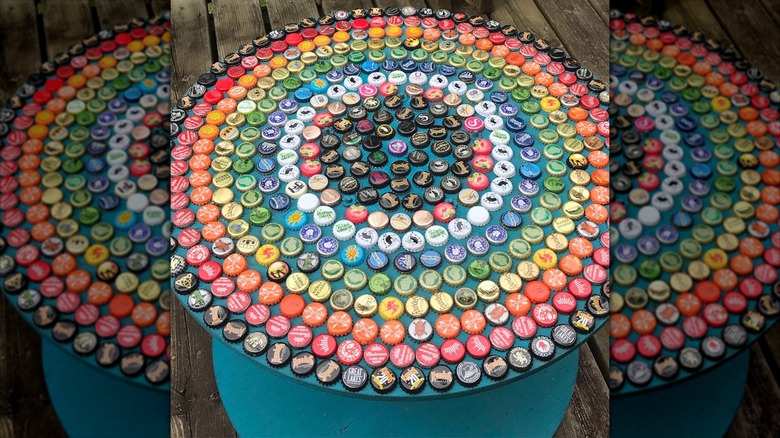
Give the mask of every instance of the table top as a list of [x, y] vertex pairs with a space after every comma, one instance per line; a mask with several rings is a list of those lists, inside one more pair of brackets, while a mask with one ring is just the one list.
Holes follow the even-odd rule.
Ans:
[[[211, 11], [195, 3], [181, 9], [174, 8], [174, 18], [182, 28], [190, 29], [190, 37], [175, 46], [184, 48], [180, 53], [174, 48], [174, 82], [180, 80], [178, 90], [184, 91], [203, 70], [202, 66], [219, 59], [194, 48], [210, 46], [217, 56], [224, 56], [246, 41], [236, 30], [236, 25], [248, 29], [245, 34], [260, 33], [256, 29], [282, 28], [284, 23], [297, 21], [302, 17], [322, 15], [316, 6], [307, 1], [285, 2], [283, 8], [279, 2], [271, 1], [267, 7], [243, 9], [240, 14], [227, 6], [229, 2], [218, 2]], [[606, 54], [606, 45], [593, 38], [593, 47], [569, 37], [573, 31], [562, 22], [557, 32], [553, 30], [541, 11], [534, 6], [519, 17], [511, 11], [518, 6], [504, 1], [491, 16], [505, 22], [517, 19], [516, 23], [546, 30], [552, 41], [560, 42], [559, 35], [567, 40], [577, 55], [603, 77], [606, 73], [606, 65], [603, 61]], [[228, 433], [231, 429], [220, 408], [216, 412], [199, 401], [212, 391], [213, 383], [205, 378], [197, 380], [197, 385], [188, 384], [189, 391], [187, 397], [174, 397], [174, 423], [179, 425], [174, 429], [189, 430], [193, 426], [186, 418], [197, 412], [208, 412], [215, 420], [198, 428], [206, 434], [206, 428], [214, 433]], [[200, 329], [197, 322], [175, 307], [173, 314], [175, 321], [188, 327], [187, 341], [180, 344], [174, 343], [174, 357], [186, 366], [181, 376], [189, 375], [194, 372], [203, 375], [207, 374], [210, 365], [187, 359], [191, 352], [210, 344], [210, 336]], [[575, 395], [579, 393], [580, 388], [588, 387], [588, 399], [591, 406], [602, 406], [599, 395], [603, 390], [601, 377], [592, 379], [582, 378]], [[580, 365], [588, 375], [598, 369], [593, 358], [600, 344], [593, 343], [593, 354], [586, 350]], [[579, 430], [581, 426], [567, 414], [568, 421], [564, 421], [561, 430]], [[602, 20], [592, 9], [586, 9], [582, 15], [599, 21], [606, 27], [606, 12]], [[215, 44], [210, 42], [208, 35], [198, 31], [210, 26], [215, 30]], [[333, 2], [323, 2], [323, 8], [326, 13], [342, 7]], [[596, 32], [600, 25], [581, 30], [585, 33]], [[470, 7], [460, 1], [458, 10]], [[349, 7], [358, 7], [358, 2], [348, 3]], [[187, 19], [177, 20], [177, 12]], [[595, 56], [599, 49], [604, 56]], [[593, 383], [597, 386], [587, 385], [585, 381]], [[514, 17], [511, 19], [502, 19], [498, 17]], [[213, 21], [213, 26], [205, 23]], [[179, 92], [174, 85], [174, 93]], [[599, 351], [606, 351], [605, 346]], [[579, 408], [573, 406], [574, 412]]]
[[621, 395], [653, 389], [694, 376], [732, 357], [772, 327], [780, 310], [777, 268], [780, 263], [776, 177], [778, 158], [775, 148], [777, 105], [780, 95], [762, 73], [710, 38], [668, 24], [614, 12], [612, 22], [611, 88], [616, 144], [612, 185], [621, 194], [612, 205], [616, 263], [613, 270], [616, 292], [612, 295], [610, 329], [613, 338], [611, 384], [614, 393]]
[[[253, 40], [203, 74], [178, 103], [172, 115], [174, 142], [172, 167], [175, 253], [172, 268], [174, 290], [211, 330], [263, 364], [300, 380], [360, 394], [369, 382], [377, 394], [393, 396], [400, 369], [400, 385], [410, 394], [430, 395], [422, 368], [432, 368], [427, 377], [432, 392], [455, 391], [490, 386], [481, 377], [508, 382], [530, 374], [588, 337], [606, 314], [607, 237], [598, 230], [606, 218], [607, 195], [599, 176], [608, 159], [603, 150], [605, 85], [546, 41], [495, 22], [441, 11], [378, 8], [302, 21]], [[402, 343], [408, 326], [408, 336], [421, 345]], [[479, 36], [476, 52], [467, 40]], [[383, 274], [391, 260], [396, 273]], [[486, 319], [495, 327], [485, 337]], [[567, 325], [556, 313], [571, 314]], [[369, 163], [361, 162], [361, 143]], [[362, 177], [372, 184], [360, 190]], [[467, 352], [482, 365], [463, 358]], [[399, 160], [391, 163], [384, 148]], [[447, 244], [450, 236], [463, 242]], [[353, 339], [336, 339], [351, 332]], [[364, 263], [375, 273], [366, 275]]]

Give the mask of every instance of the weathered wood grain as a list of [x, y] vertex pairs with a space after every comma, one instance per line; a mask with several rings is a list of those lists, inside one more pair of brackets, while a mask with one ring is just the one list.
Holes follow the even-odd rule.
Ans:
[[322, 8], [324, 13], [328, 14], [336, 10], [350, 10], [360, 8], [369, 8], [373, 6], [371, 0], [322, 0]]
[[589, 339], [587, 343], [594, 357], [594, 359], [606, 383], [608, 378], [610, 354], [609, 351], [610, 340], [609, 335], [608, 324], [606, 324], [590, 339]]
[[268, 0], [267, 5], [267, 10], [272, 28], [281, 28], [285, 23], [298, 22], [305, 18], [316, 18], [320, 15], [315, 3], [310, 0]]
[[42, 42], [38, 40], [35, 3], [29, 0], [3, 0], [0, 4], [0, 42], [2, 42], [2, 62], [0, 62], [0, 75], [3, 79], [3, 85], [0, 91], [0, 102], [4, 102], [9, 98], [15, 89], [21, 85], [29, 74], [34, 72], [42, 61], [39, 46]]
[[218, 58], [223, 59], [225, 55], [234, 52], [242, 45], [248, 42], [255, 36], [265, 34], [266, 30], [263, 23], [263, 15], [259, 2], [255, 1], [248, 2], [244, 0], [213, 0], [213, 15], [217, 46]]
[[553, 2], [536, 0], [536, 4], [549, 23], [561, 38], [564, 45], [570, 55], [582, 62], [583, 65], [592, 70], [597, 77], [604, 80], [608, 77], [609, 52], [608, 45], [608, 27], [597, 15], [590, 3], [578, 1], [562, 2]]
[[[152, 12], [155, 14], [159, 14], [161, 12], [166, 11], [170, 11], [171, 7], [171, 0], [145, 0], [150, 4]], [[177, 1], [179, 0], [174, 0]]]
[[178, 299], [172, 299], [172, 316], [171, 359], [172, 370], [171, 381], [171, 438], [194, 437], [237, 437], [236, 433], [224, 409], [217, 389], [212, 362], [211, 347], [212, 338], [182, 306]]
[[606, 382], [601, 375], [590, 349], [586, 344], [580, 347], [579, 371], [571, 402], [562, 422], [554, 436], [561, 438], [571, 438], [575, 437], [586, 438], [600, 438], [609, 436], [609, 394]]
[[124, 0], [120, 1], [110, 0], [95, 0], [95, 5], [97, 12], [99, 23], [101, 28], [108, 28], [118, 24], [122, 24], [127, 22], [131, 19], [136, 17], [145, 18], [148, 16], [146, 5], [144, 0]]
[[54, 438], [65, 437], [65, 433], [50, 402], [43, 376], [40, 335], [24, 321], [4, 295], [0, 300], [0, 437], [39, 437], [44, 436]]
[[733, 43], [721, 26], [717, 19], [704, 0], [681, 0], [677, 2], [666, 2], [666, 8], [663, 12], [662, 17], [671, 23], [685, 26], [689, 29], [703, 32], [709, 37], [719, 40], [723, 44], [733, 47]]
[[374, 2], [377, 7], [383, 7], [396, 6], [400, 7], [407, 6], [411, 6], [417, 8], [421, 8], [427, 6], [424, 0], [375, 0]]
[[198, 76], [207, 70], [211, 62], [216, 60], [211, 59], [211, 45], [208, 33], [208, 11], [204, 0], [178, 0], [172, 4], [171, 17], [173, 41], [172, 48], [172, 76], [171, 85], [173, 102], [177, 101], [188, 87], [192, 85]]
[[545, 39], [555, 46], [563, 47], [561, 40], [534, 2], [507, 1], [505, 2], [496, 2], [494, 11], [490, 15], [491, 18], [496, 20], [503, 24], [511, 24], [517, 27], [521, 31], [527, 31], [532, 33], [536, 36]]
[[609, 20], [608, 16], [608, 12], [610, 8], [610, 0], [589, 0], [589, 2], [597, 14], [602, 20], [607, 25]]
[[780, 436], [780, 412], [777, 407], [780, 396], [780, 389], [761, 349], [758, 345], [754, 345], [750, 352], [750, 371], [746, 384], [742, 403], [731, 426], [725, 436], [729, 438], [745, 438], [761, 436]]
[[82, 39], [95, 34], [99, 29], [94, 28], [88, 0], [44, 0], [43, 4], [43, 19], [49, 60], [69, 46]]
[[777, 79], [780, 75], [780, 68], [777, 55], [780, 51], [780, 41], [777, 37], [778, 25], [772, 18], [761, 3], [757, 1], [742, 1], [708, 0], [708, 4], [717, 17], [724, 30], [729, 36], [744, 57], [770, 77]]

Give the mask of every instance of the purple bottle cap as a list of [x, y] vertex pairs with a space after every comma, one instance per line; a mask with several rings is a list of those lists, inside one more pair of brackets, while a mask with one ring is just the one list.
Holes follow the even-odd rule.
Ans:
[[525, 196], [517, 195], [512, 198], [510, 202], [512, 209], [519, 213], [524, 213], [530, 211], [532, 205], [530, 200]]
[[489, 242], [484, 237], [478, 236], [472, 236], [467, 243], [468, 252], [476, 256], [483, 256], [488, 253], [489, 247]]
[[615, 250], [615, 255], [619, 262], [626, 264], [629, 264], [636, 260], [638, 256], [637, 250], [634, 246], [627, 244], [619, 244]]
[[645, 255], [651, 256], [657, 254], [660, 249], [660, 244], [656, 238], [649, 236], [644, 236], [646, 237], [641, 237], [637, 243], [637, 247], [640, 252]]

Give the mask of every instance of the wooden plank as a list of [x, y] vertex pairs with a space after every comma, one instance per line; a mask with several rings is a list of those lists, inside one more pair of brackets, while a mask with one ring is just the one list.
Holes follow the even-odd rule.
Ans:
[[419, 9], [427, 6], [424, 0], [377, 0], [373, 3], [375, 3], [377, 7], [382, 7], [397, 6], [401, 7], [406, 6], [411, 6]]
[[43, 19], [46, 38], [48, 57], [50, 59], [74, 43], [82, 39], [95, 34], [97, 30], [93, 25], [89, 4], [89, 0], [44, 0], [43, 5]]
[[345, 10], [349, 11], [353, 9], [363, 8], [365, 9], [373, 7], [371, 0], [322, 0], [322, 8], [324, 13], [328, 14], [336, 10]]
[[266, 34], [263, 22], [263, 14], [258, 1], [248, 2], [244, 0], [213, 0], [213, 14], [218, 55], [221, 60], [228, 54], [234, 52], [242, 45], [248, 43], [256, 36]]
[[184, 308], [178, 299], [172, 299], [172, 323], [171, 352], [171, 438], [198, 437], [236, 437], [237, 435], [226, 413], [221, 401], [214, 376], [211, 349], [212, 338]]
[[147, 0], [147, 3], [150, 3], [152, 12], [155, 14], [158, 14], [162, 12], [171, 10], [171, 0]]
[[485, 18], [489, 18], [489, 15], [484, 13], [478, 9], [478, 5], [469, 2], [469, 0], [451, 0], [449, 9], [450, 11], [464, 13], [470, 16], [482, 16]]
[[204, 31], [208, 28], [208, 14], [205, 0], [178, 0], [172, 5], [171, 20], [176, 29], [173, 33], [172, 56], [172, 78], [171, 85], [173, 102], [177, 102], [184, 92], [194, 83], [198, 76], [207, 70], [212, 61], [211, 56], [211, 46], [208, 32]]
[[719, 40], [722, 44], [733, 47], [733, 43], [721, 26], [717, 19], [704, 0], [681, 0], [677, 2], [666, 2], [666, 8], [661, 16], [671, 23], [677, 25], [683, 25], [689, 29], [698, 31], [705, 32], [707, 37]]
[[593, 355], [597, 365], [605, 381], [608, 381], [610, 355], [609, 348], [610, 342], [608, 324], [605, 324], [587, 343]]
[[318, 18], [320, 14], [315, 3], [310, 0], [268, 0], [267, 5], [267, 10], [272, 28], [281, 28], [287, 23], [298, 22], [305, 18]]
[[780, 51], [780, 42], [777, 38], [778, 23], [774, 21], [760, 2], [752, 1], [709, 0], [708, 3], [726, 32], [744, 57], [770, 77], [777, 79], [780, 75], [780, 67], [777, 62]]
[[567, 438], [571, 437], [586, 438], [605, 438], [609, 436], [609, 395], [606, 382], [602, 377], [590, 349], [585, 345], [580, 348], [579, 371], [572, 397], [571, 403], [560, 426], [553, 437]]
[[[768, 361], [774, 364], [774, 366], [780, 367], [780, 325], [776, 325], [773, 329], [769, 330], [760, 341]], [[780, 375], [775, 376], [776, 380], [780, 381]]]
[[776, 23], [780, 23], [780, 0], [760, 0], [760, 2], [764, 7], [766, 11], [772, 18]]
[[0, 30], [0, 44], [2, 44], [2, 62], [0, 62], [0, 75], [3, 79], [3, 84], [0, 90], [0, 102], [5, 102], [24, 81], [28, 75], [34, 72], [42, 61], [40, 53], [36, 19], [36, 10], [34, 2], [27, 0], [3, 0], [0, 4]]
[[97, 11], [99, 23], [101, 28], [109, 28], [117, 24], [124, 24], [136, 17], [147, 18], [148, 14], [144, 0], [124, 0], [120, 1], [110, 0], [95, 0], [95, 4]]
[[542, 13], [562, 40], [569, 54], [577, 59], [600, 79], [607, 80], [609, 63], [608, 32], [608, 26], [598, 16], [596, 12], [589, 3], [580, 1], [552, 2], [536, 0], [536, 4]]
[[608, 25], [609, 21], [608, 13], [610, 8], [610, 0], [589, 0], [589, 2], [598, 15], [604, 23]]
[[45, 436], [54, 438], [67, 437], [50, 402], [43, 376], [41, 350], [41, 337], [17, 312], [6, 297], [0, 297], [0, 437]]
[[772, 370], [768, 365], [763, 353], [758, 345], [751, 347], [750, 370], [746, 384], [742, 403], [725, 437], [730, 438], [735, 438], [763, 436], [780, 436], [780, 412], [777, 408], [777, 404], [780, 399], [780, 388], [774, 379]]
[[545, 39], [555, 46], [559, 47], [563, 47], [561, 40], [552, 28], [535, 3], [531, 2], [526, 3], [522, 0], [508, 0], [497, 4], [495, 10], [490, 14], [491, 18], [498, 21], [502, 24], [511, 24], [518, 28], [518, 30], [531, 32], [537, 37]]

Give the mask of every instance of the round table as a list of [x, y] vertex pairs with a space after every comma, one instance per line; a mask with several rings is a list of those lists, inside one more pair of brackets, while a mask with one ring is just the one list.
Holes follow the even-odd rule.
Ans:
[[[608, 313], [609, 236], [606, 228], [608, 199], [606, 84], [546, 40], [499, 23], [444, 10], [393, 8], [334, 12], [326, 17], [306, 19], [252, 40], [201, 75], [172, 111], [171, 194], [174, 252], [171, 271], [174, 292], [193, 316], [214, 336], [214, 365], [222, 400], [240, 435], [274, 429], [285, 435], [333, 429], [357, 435], [379, 431], [373, 418], [387, 411], [404, 420], [416, 411], [433, 414], [433, 403], [458, 409], [473, 404], [470, 427], [505, 427], [494, 423], [511, 407], [488, 402], [498, 396], [513, 397], [524, 406], [549, 395], [541, 418], [536, 409], [513, 417], [505, 426], [551, 436], [564, 416], [576, 374], [577, 355], [569, 355], [602, 325]], [[311, 410], [311, 403], [327, 413], [313, 421], [270, 426], [274, 412]], [[393, 430], [462, 431], [462, 424], [444, 424], [444, 418], [423, 426], [403, 420]], [[344, 397], [362, 398], [355, 411], [343, 409]]]
[[[611, 35], [612, 142], [611, 183], [616, 194], [611, 207], [611, 235], [615, 258], [611, 277], [615, 286], [610, 303], [611, 362], [610, 385], [617, 409], [664, 399], [671, 403], [654, 403], [676, 420], [655, 425], [666, 430], [677, 430], [693, 410], [705, 407], [715, 420], [694, 426], [697, 433], [724, 434], [737, 409], [748, 369], [747, 347], [774, 325], [780, 312], [778, 272], [780, 265], [780, 230], [779, 226], [780, 178], [777, 138], [780, 133], [777, 107], [780, 97], [774, 84], [733, 52], [701, 34], [653, 18], [613, 12], [610, 23]], [[648, 419], [661, 414], [645, 409]], [[647, 430], [648, 437], [661, 431]]]
[[1, 151], [0, 206], [2, 213], [0, 272], [3, 293], [29, 323], [43, 334], [43, 372], [52, 402], [66, 431], [73, 436], [114, 436], [167, 435], [170, 315], [168, 242], [171, 227], [164, 207], [169, 203], [168, 131], [170, 65], [169, 18], [167, 14], [146, 20], [138, 19], [104, 30], [69, 47], [30, 76], [0, 112]]

